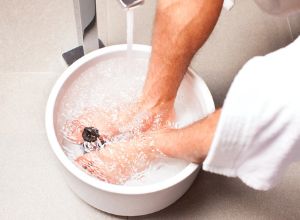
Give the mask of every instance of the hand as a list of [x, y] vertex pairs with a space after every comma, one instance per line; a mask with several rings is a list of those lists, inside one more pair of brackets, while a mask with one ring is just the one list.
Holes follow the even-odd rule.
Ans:
[[144, 133], [142, 136], [135, 137], [129, 141], [111, 143], [103, 149], [86, 154], [76, 159], [76, 162], [90, 173], [100, 179], [110, 183], [121, 184], [128, 180], [133, 175], [146, 169], [155, 158], [159, 155], [164, 154], [168, 156], [185, 160], [190, 162], [201, 163], [205, 158], [209, 150], [220, 114], [220, 110], [218, 110], [211, 115], [184, 128], [178, 129], [173, 129], [167, 128]]
[[64, 134], [66, 138], [72, 142], [79, 144], [83, 143], [82, 132], [85, 127], [94, 127], [98, 129], [101, 136], [104, 140], [111, 140], [117, 134], [130, 132], [133, 136], [139, 133], [149, 130], [154, 130], [163, 128], [169, 126], [169, 122], [173, 121], [175, 117], [175, 112], [173, 106], [173, 102], [164, 104], [152, 105], [144, 101], [140, 101], [135, 103], [121, 105], [116, 108], [104, 110], [99, 108], [87, 109], [80, 115], [74, 119], [66, 122], [64, 129]]
[[74, 143], [79, 144], [83, 143], [83, 140], [82, 133], [85, 127], [96, 127], [99, 131], [99, 133], [104, 140], [108, 139], [119, 131], [114, 127], [113, 126], [110, 112], [103, 110], [99, 108], [91, 108], [89, 109], [85, 109], [82, 114], [75, 118], [75, 119], [67, 121], [65, 124], [63, 129], [64, 135], [68, 140]]

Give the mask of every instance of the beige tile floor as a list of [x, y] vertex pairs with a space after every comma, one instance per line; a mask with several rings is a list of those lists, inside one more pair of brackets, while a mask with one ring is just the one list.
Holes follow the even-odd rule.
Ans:
[[[75, 22], [71, 0], [30, 1], [2, 0], [0, 10], [0, 115], [1, 119], [0, 128], [0, 219], [112, 219], [119, 218], [99, 211], [87, 205], [74, 195], [65, 183], [60, 171], [60, 166], [50, 149], [44, 129], [44, 114], [46, 101], [51, 88], [57, 78], [66, 67], [61, 58], [61, 53], [76, 46], [78, 42]], [[231, 12], [223, 11], [220, 21], [206, 45], [199, 51], [192, 63], [192, 67], [206, 80], [218, 105], [220, 105], [234, 76], [246, 60], [255, 55], [263, 55], [287, 44], [300, 34], [300, 15], [296, 14], [286, 18], [271, 17], [261, 12], [251, 0], [239, 0]], [[238, 180], [202, 172], [188, 192], [174, 204], [162, 211], [148, 216], [141, 217], [137, 219], [273, 219], [300, 219], [300, 187], [299, 164], [295, 164], [289, 170], [279, 186], [269, 192], [259, 192], [249, 189]], [[98, 0], [100, 36], [107, 45], [125, 42], [125, 29], [124, 17], [113, 0]], [[136, 43], [150, 43], [151, 26], [155, 1], [146, 1], [146, 5], [137, 12], [139, 18], [135, 33]]]
[[0, 47], [1, 51], [0, 68], [0, 72], [23, 72], [38, 71], [42, 72], [53, 71], [60, 72], [65, 69], [65, 65], [60, 56], [63, 52], [67, 51], [77, 46], [78, 42], [74, 15], [73, 4], [73, 0], [53, 0], [49, 1], [43, 0], [27, 0], [21, 2], [17, 0], [1, 0], [0, 15]]

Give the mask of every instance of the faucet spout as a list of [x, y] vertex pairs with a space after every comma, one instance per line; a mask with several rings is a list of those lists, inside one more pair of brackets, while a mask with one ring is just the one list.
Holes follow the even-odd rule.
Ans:
[[124, 8], [128, 9], [138, 6], [142, 5], [144, 2], [144, 0], [119, 0], [119, 1]]

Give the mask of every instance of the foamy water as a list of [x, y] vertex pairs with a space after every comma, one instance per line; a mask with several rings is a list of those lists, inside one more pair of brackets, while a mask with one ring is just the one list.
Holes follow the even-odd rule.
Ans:
[[[91, 107], [100, 107], [103, 109], [116, 107], [121, 103], [135, 102], [142, 90], [146, 75], [147, 70], [148, 60], [140, 58], [132, 58], [133, 65], [128, 72], [124, 71], [128, 65], [128, 58], [124, 53], [124, 57], [113, 58], [99, 63], [83, 71], [73, 83], [65, 92], [61, 103], [64, 103], [60, 109], [58, 124], [62, 128], [67, 120], [71, 120], [82, 113], [84, 109]], [[145, 185], [160, 182], [175, 175], [185, 168], [188, 164], [187, 162], [172, 158], [162, 157], [152, 162], [148, 169], [135, 175], [124, 184], [129, 185]], [[175, 110], [178, 117], [178, 126], [181, 127], [198, 119], [202, 112], [194, 112], [199, 108], [197, 99], [188, 90], [188, 83], [183, 81], [182, 85], [179, 90], [175, 104]], [[64, 149], [68, 157], [73, 160], [82, 155], [81, 146], [69, 143], [64, 140]]]
[[[100, 108], [105, 110], [117, 108], [125, 103], [135, 103], [141, 93], [146, 76], [148, 63], [148, 59], [135, 57], [132, 50], [133, 40], [133, 25], [134, 17], [133, 10], [127, 10], [127, 53], [122, 57], [117, 57], [102, 61], [83, 71], [80, 75], [65, 92], [61, 102], [63, 104], [59, 111], [58, 125], [61, 127], [61, 134], [65, 133], [64, 127], [66, 122], [72, 120], [86, 111], [86, 109]], [[188, 162], [159, 155], [145, 170], [138, 172], [123, 184], [130, 186], [146, 185], [160, 182], [176, 175], [188, 165]], [[200, 108], [197, 98], [189, 90], [189, 80], [183, 80], [181, 87], [180, 86], [175, 104], [175, 109], [177, 117], [177, 126], [182, 127], [200, 118], [202, 113], [193, 111]], [[67, 156], [73, 161], [83, 154], [82, 147], [69, 141], [64, 139], [62, 145]], [[123, 135], [118, 135], [116, 141], [128, 138]], [[117, 113], [111, 115], [112, 120], [118, 117]]]

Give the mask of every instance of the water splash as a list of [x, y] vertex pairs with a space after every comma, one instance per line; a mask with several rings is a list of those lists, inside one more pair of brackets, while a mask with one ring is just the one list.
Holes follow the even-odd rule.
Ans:
[[[61, 133], [65, 136], [69, 135], [70, 129], [78, 129], [82, 123], [85, 126], [93, 126], [93, 120], [88, 117], [74, 125], [65, 126], [67, 121], [71, 121], [83, 114], [88, 112], [92, 115], [100, 110], [108, 113], [109, 120], [113, 122], [118, 122], [120, 111], [125, 111], [128, 105], [136, 102], [141, 94], [147, 71], [148, 59], [132, 56], [132, 66], [130, 72], [126, 72], [125, 68], [128, 64], [126, 54], [122, 57], [116, 57], [102, 61], [80, 73], [70, 86], [65, 90], [58, 113], [57, 125], [62, 128]], [[135, 159], [130, 171], [134, 174], [131, 179], [126, 178], [122, 175], [118, 181], [123, 184], [130, 185], [145, 185], [160, 182], [176, 174], [185, 167], [188, 163], [183, 161], [162, 157], [158, 157], [150, 163], [145, 162], [144, 166], [149, 168], [144, 170], [137, 166], [145, 160], [146, 156], [142, 151]], [[191, 123], [192, 119], [186, 116], [197, 114], [192, 109], [200, 109], [196, 106], [197, 100], [191, 93], [186, 92], [187, 86], [184, 81], [179, 89], [175, 105], [176, 114], [191, 119], [179, 124], [170, 123], [169, 126], [176, 127]], [[145, 112], [137, 115], [133, 124], [124, 124], [118, 128], [121, 134], [114, 137], [110, 142], [125, 142], [141, 131], [139, 127], [134, 124], [138, 124], [142, 119], [146, 117]], [[69, 139], [61, 143], [68, 157], [74, 161], [84, 154], [80, 145], [72, 144]], [[154, 119], [154, 124], [160, 127], [161, 115], [158, 114]], [[107, 163], [107, 169], [111, 172], [116, 170], [115, 164], [111, 163]], [[100, 175], [101, 171], [95, 169], [94, 174]], [[126, 171], [126, 164], [118, 164]], [[119, 154], [119, 160], [128, 155]], [[126, 113], [131, 114], [136, 110], [134, 109]], [[95, 158], [94, 154], [94, 160], [99, 161]], [[88, 169], [91, 169], [91, 164]]]

